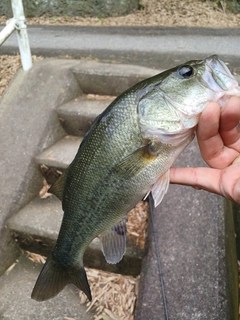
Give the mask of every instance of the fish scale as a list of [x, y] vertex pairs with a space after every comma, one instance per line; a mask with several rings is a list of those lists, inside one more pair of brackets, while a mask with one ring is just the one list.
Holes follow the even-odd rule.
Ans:
[[190, 61], [139, 83], [123, 93], [112, 102], [109, 106], [96, 120], [84, 138], [74, 159], [66, 171], [49, 190], [61, 199], [64, 213], [63, 220], [55, 247], [45, 263], [32, 292], [32, 298], [39, 301], [50, 299], [59, 293], [68, 283], [72, 283], [85, 293], [91, 301], [91, 292], [83, 265], [83, 256], [86, 248], [93, 238], [99, 236], [106, 260], [111, 263], [116, 263], [120, 261], [125, 251], [126, 243], [126, 216], [128, 211], [151, 191], [155, 206], [161, 202], [169, 186], [169, 170], [176, 158], [192, 140], [199, 116], [209, 101], [218, 101], [227, 96], [240, 95], [240, 89], [237, 82], [231, 74], [226, 65], [215, 55], [202, 60]]
[[[118, 163], [121, 155], [123, 158], [124, 152], [127, 154], [132, 151], [132, 144], [129, 151], [124, 144], [124, 150], [120, 150], [117, 154], [112, 152], [111, 149], [116, 148], [117, 143], [123, 139], [129, 142], [129, 133], [126, 129], [130, 126], [136, 125], [136, 120], [133, 124], [133, 118], [126, 116], [126, 113], [122, 112], [124, 105], [132, 103], [132, 109], [136, 111], [136, 105], [133, 104], [134, 97], [127, 97], [127, 101], [122, 102], [123, 107], [119, 106], [115, 107], [117, 110], [114, 116], [114, 120], [108, 128], [111, 136], [110, 143], [106, 144], [104, 148], [101, 148], [102, 154], [106, 153], [106, 157], [103, 157], [104, 162], [99, 164], [98, 155], [95, 151], [97, 143], [99, 145], [99, 138], [106, 127], [105, 122], [109, 120], [105, 118], [102, 126], [96, 126], [96, 133], [91, 135], [91, 140], [87, 142], [89, 147], [83, 150], [81, 146], [78, 152], [81, 152], [82, 156], [77, 155], [72, 165], [68, 168], [72, 186], [68, 188], [66, 196], [69, 204], [71, 202], [70, 209], [63, 204], [64, 216], [71, 216], [71, 220], [65, 218], [62, 227], [63, 230], [69, 230], [69, 233], [59, 231], [59, 243], [65, 244], [61, 246], [62, 252], [58, 255], [64, 255], [64, 261], [66, 256], [66, 251], [70, 252], [72, 257], [72, 250], [65, 250], [65, 245], [69, 248], [69, 242], [73, 243], [77, 240], [78, 247], [82, 247], [87, 238], [87, 234], [91, 234], [90, 242], [97, 234], [89, 233], [88, 224], [94, 229], [93, 221], [95, 221], [97, 231], [100, 227], [102, 219], [98, 209], [101, 203], [107, 203], [105, 199], [107, 195], [100, 200], [100, 196], [103, 190], [110, 187], [112, 189], [116, 184], [116, 179], [107, 179], [108, 175], [113, 163]], [[111, 222], [113, 213], [113, 205], [108, 209], [111, 214], [111, 219], [105, 219], [101, 228], [104, 230]], [[92, 178], [90, 174], [93, 170], [95, 166], [97, 170], [97, 177], [95, 176], [95, 185], [89, 184], [88, 180]], [[121, 137], [113, 132], [115, 127], [121, 125], [123, 133]], [[79, 168], [78, 173], [71, 178], [71, 166]], [[71, 193], [71, 187], [81, 195], [81, 197], [76, 197], [73, 190]], [[100, 144], [103, 145], [105, 140], [109, 140], [109, 136], [105, 136], [106, 138], [101, 140]], [[74, 224], [76, 230], [75, 233], [69, 225]], [[139, 142], [139, 147], [141, 141], [140, 132], [138, 128]], [[118, 222], [119, 218], [114, 217], [114, 222]], [[86, 216], [86, 212], [91, 212], [92, 215]], [[82, 227], [76, 228], [79, 223]], [[89, 162], [88, 170], [85, 169]], [[72, 239], [75, 234], [74, 238], [78, 238], [78, 240]], [[83, 223], [81, 217], [85, 218]], [[58, 247], [54, 250], [57, 252]], [[96, 181], [100, 181], [99, 185]], [[131, 130], [131, 137], [133, 135]], [[84, 229], [84, 235], [82, 231]]]

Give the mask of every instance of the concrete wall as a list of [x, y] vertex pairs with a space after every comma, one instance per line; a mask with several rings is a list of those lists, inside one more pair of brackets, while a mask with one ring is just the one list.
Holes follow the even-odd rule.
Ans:
[[[75, 0], [22, 0], [23, 2], [25, 14], [26, 17], [39, 16], [46, 14], [53, 16], [65, 15], [74, 16], [94, 16], [102, 18], [108, 16], [116, 16], [125, 15], [137, 9], [138, 7], [139, 0]], [[12, 16], [11, 5], [11, 0], [0, 0], [0, 15]]]

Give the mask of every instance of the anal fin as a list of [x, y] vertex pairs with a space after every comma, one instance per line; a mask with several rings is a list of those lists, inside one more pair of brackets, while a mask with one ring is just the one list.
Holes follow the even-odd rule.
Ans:
[[49, 189], [48, 192], [53, 194], [61, 200], [62, 200], [62, 197], [64, 185], [66, 178], [66, 170], [58, 179]]
[[127, 219], [125, 216], [118, 224], [112, 227], [108, 230], [99, 236], [102, 246], [102, 250], [104, 255], [107, 262], [111, 264], [115, 264], [119, 262], [122, 258], [126, 250], [126, 231], [127, 233], [126, 224]]

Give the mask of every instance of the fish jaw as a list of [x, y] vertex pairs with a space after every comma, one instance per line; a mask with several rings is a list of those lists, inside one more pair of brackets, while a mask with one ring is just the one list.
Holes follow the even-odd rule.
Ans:
[[[221, 61], [217, 55], [214, 55], [207, 58], [206, 59], [206, 70], [212, 75], [212, 79], [208, 79], [211, 81], [206, 81], [206, 82], [211, 89], [215, 91], [219, 91], [225, 90], [223, 91], [228, 91], [233, 94], [237, 91], [234, 90], [237, 89], [239, 93], [238, 87], [238, 83], [237, 81], [231, 73], [229, 69], [226, 64]], [[205, 75], [204, 73], [203, 77], [203, 79]]]
[[226, 64], [219, 59], [217, 55], [214, 55], [206, 59], [206, 70], [202, 76], [202, 80], [205, 85], [216, 93], [213, 98], [213, 101], [217, 102], [222, 106], [226, 101], [226, 97], [233, 96], [240, 96], [240, 88], [237, 81], [231, 73]]

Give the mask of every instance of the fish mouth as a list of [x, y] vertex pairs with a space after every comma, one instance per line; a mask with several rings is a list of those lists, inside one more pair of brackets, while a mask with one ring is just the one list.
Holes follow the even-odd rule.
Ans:
[[[220, 92], [225, 93], [223, 92], [229, 91], [228, 94], [234, 94], [235, 92], [236, 87], [238, 87], [238, 83], [231, 73], [226, 64], [221, 61], [217, 55], [213, 55], [205, 59], [205, 63], [206, 67], [201, 79], [202, 84], [208, 88], [216, 92]], [[237, 91], [239, 94], [239, 89]]]

